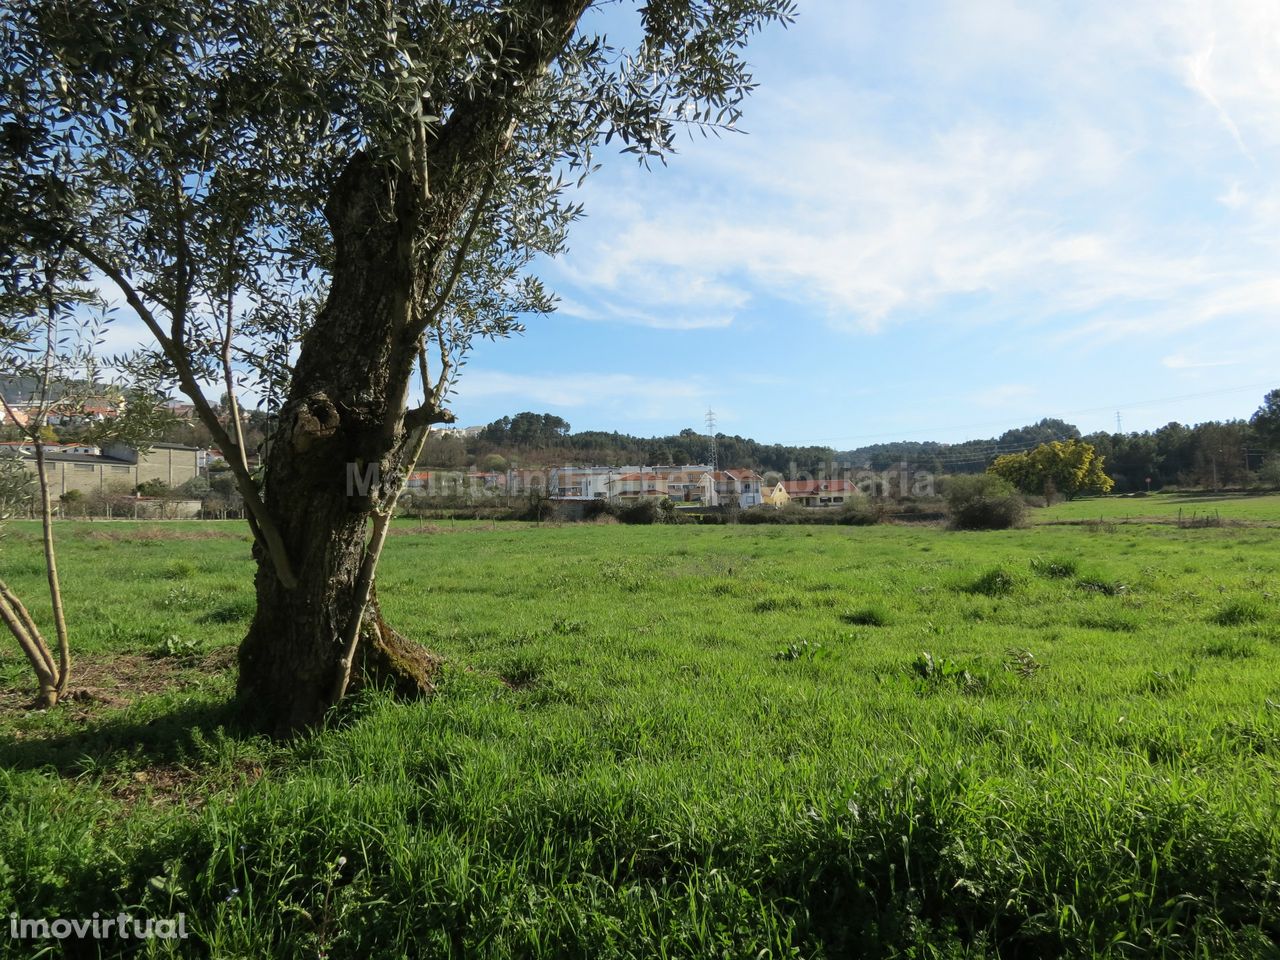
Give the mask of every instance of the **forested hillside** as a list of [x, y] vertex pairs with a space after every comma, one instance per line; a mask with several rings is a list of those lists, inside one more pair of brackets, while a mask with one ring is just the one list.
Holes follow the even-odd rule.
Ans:
[[[814, 472], [819, 466], [882, 470], [904, 461], [918, 469], [940, 474], [982, 472], [999, 455], [1026, 451], [1051, 440], [1084, 439], [1105, 458], [1105, 470], [1116, 480], [1115, 492], [1134, 491], [1168, 486], [1229, 487], [1280, 483], [1280, 392], [1270, 392], [1251, 418], [1189, 425], [1172, 422], [1154, 431], [1082, 434], [1075, 425], [1053, 417], [1002, 432], [998, 436], [955, 443], [908, 441], [874, 444], [840, 452], [830, 447], [765, 444], [743, 436], [718, 434], [714, 440], [720, 466], [789, 474], [793, 471]], [[431, 438], [420, 464], [448, 469], [476, 465], [489, 469], [547, 466], [559, 464], [646, 465], [708, 462], [711, 454], [711, 438], [688, 427], [675, 435], [644, 438], [613, 431], [572, 431], [570, 423], [555, 414], [524, 412], [489, 423], [475, 435], [443, 434]]]

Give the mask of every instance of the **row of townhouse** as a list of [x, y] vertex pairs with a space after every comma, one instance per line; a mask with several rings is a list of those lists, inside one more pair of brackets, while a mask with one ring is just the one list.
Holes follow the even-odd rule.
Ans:
[[668, 498], [678, 504], [709, 506], [735, 505], [745, 508], [764, 503], [765, 481], [757, 472], [745, 469], [715, 470], [709, 465], [688, 465], [680, 467], [663, 467], [641, 468], [618, 473], [607, 480], [607, 497], [624, 501]]
[[568, 499], [619, 499], [624, 501], [667, 497], [678, 504], [723, 505], [735, 503], [744, 508], [763, 504], [779, 508], [790, 505], [811, 508], [840, 507], [863, 494], [854, 480], [824, 479], [770, 482], [755, 471], [747, 469], [714, 470], [710, 465], [687, 465], [680, 467], [645, 467], [635, 468], [565, 467], [553, 472], [550, 487], [553, 495]]
[[114, 418], [119, 412], [121, 401], [110, 387], [95, 385], [91, 388], [84, 384], [77, 384], [73, 390], [65, 385], [56, 385], [50, 388], [51, 396], [45, 399], [39, 379], [34, 377], [0, 373], [0, 426], [12, 425], [22, 428], [29, 426], [32, 416], [43, 412], [48, 423], [55, 425], [96, 421]]
[[498, 494], [518, 495], [534, 489], [545, 490], [552, 498], [571, 501], [612, 500], [631, 502], [639, 500], [668, 498], [677, 503], [692, 506], [713, 506], [734, 503], [744, 508], [765, 503], [766, 482], [752, 470], [715, 470], [709, 465], [679, 466], [559, 467], [544, 471], [471, 472], [417, 471], [410, 475], [407, 484], [409, 490], [441, 495], [461, 494], [475, 496]]
[[824, 479], [774, 482], [749, 469], [714, 470], [710, 464], [674, 466], [563, 466], [544, 471], [511, 470], [506, 472], [416, 471], [409, 476], [407, 489], [439, 495], [486, 496], [496, 494], [520, 495], [534, 489], [545, 490], [552, 498], [569, 501], [614, 500], [625, 502], [666, 498], [686, 507], [736, 505], [743, 508], [764, 505], [779, 508], [790, 505], [811, 508], [839, 507], [862, 494], [853, 480]]

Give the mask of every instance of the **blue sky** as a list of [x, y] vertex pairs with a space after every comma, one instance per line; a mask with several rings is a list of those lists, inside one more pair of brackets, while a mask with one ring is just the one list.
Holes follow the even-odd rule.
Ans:
[[461, 424], [478, 424], [525, 409], [556, 412], [579, 429], [614, 429], [647, 435], [700, 426], [710, 406], [722, 430], [770, 442], [827, 443], [842, 448], [893, 438], [956, 441], [1053, 415], [1092, 429], [1114, 428], [1117, 409], [1126, 430], [1250, 414], [1280, 378], [1280, 8], [1273, 0], [1072, 2], [801, 0], [798, 24], [760, 37], [750, 52], [760, 88], [747, 106], [743, 135], [685, 142], [669, 167], [644, 172], [623, 156], [610, 157], [582, 192], [589, 216], [572, 235], [570, 253], [542, 270], [564, 302], [556, 316], [532, 319], [524, 337], [478, 347], [464, 371], [453, 405]]

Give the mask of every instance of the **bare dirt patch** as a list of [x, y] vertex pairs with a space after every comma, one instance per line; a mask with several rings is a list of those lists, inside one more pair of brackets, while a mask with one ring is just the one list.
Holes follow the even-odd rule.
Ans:
[[[141, 697], [188, 686], [198, 677], [219, 673], [230, 668], [235, 663], [236, 647], [232, 645], [219, 648], [197, 657], [172, 658], [135, 654], [113, 654], [82, 657], [73, 662], [71, 687], [57, 710], [66, 710], [71, 719], [83, 722], [102, 710], [123, 707]], [[0, 689], [0, 718], [21, 714], [30, 710], [33, 689], [25, 684]]]
[[105, 521], [103, 526], [95, 526], [78, 530], [75, 535], [78, 540], [105, 542], [176, 541], [242, 540], [250, 537], [247, 529], [239, 526], [232, 528], [206, 527], [170, 527], [161, 525], [137, 527], [111, 527], [111, 521]]
[[[106, 786], [111, 795], [131, 807], [141, 804], [153, 807], [180, 805], [195, 811], [208, 803], [210, 795], [209, 771], [178, 764], [158, 764], [142, 770], [135, 771]], [[245, 759], [234, 764], [230, 770], [219, 768], [217, 789], [248, 787], [263, 777], [268, 770], [261, 762]]]

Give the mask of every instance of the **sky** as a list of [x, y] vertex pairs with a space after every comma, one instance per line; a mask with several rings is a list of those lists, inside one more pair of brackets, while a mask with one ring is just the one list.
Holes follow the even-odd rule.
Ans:
[[1084, 429], [1150, 429], [1168, 422], [1248, 417], [1280, 379], [1280, 6], [1273, 0], [1022, 0], [800, 0], [797, 24], [759, 36], [748, 52], [760, 87], [747, 104], [740, 134], [684, 141], [666, 168], [640, 169], [629, 157], [611, 155], [580, 193], [588, 215], [572, 232], [569, 253], [540, 270], [562, 301], [556, 315], [531, 319], [524, 336], [478, 346], [463, 372], [452, 404], [461, 425], [482, 424], [522, 410], [557, 413], [578, 429], [602, 429], [649, 435], [699, 429], [712, 408], [718, 431], [773, 442], [851, 447], [894, 439], [960, 441], [1052, 416]]

